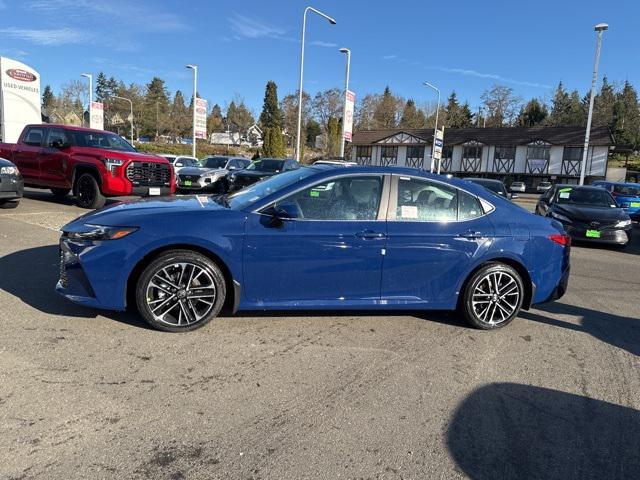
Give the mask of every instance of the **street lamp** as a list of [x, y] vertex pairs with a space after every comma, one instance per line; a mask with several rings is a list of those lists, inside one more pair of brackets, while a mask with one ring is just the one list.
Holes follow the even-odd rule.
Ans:
[[197, 87], [197, 74], [198, 66], [190, 64], [185, 67], [191, 69], [192, 69], [194, 73], [193, 80], [193, 114], [192, 123], [193, 121], [192, 138], [192, 155], [195, 159], [196, 155], [196, 109]]
[[337, 22], [331, 17], [309, 6], [304, 9], [302, 26], [301, 43], [300, 65], [299, 86], [298, 111], [296, 144], [296, 160], [300, 161], [301, 132], [302, 112], [303, 81], [304, 63], [304, 51], [305, 41], [306, 21], [307, 13], [310, 11], [328, 20], [330, 24], [335, 25]]
[[[91, 107], [93, 91], [92, 86], [92, 74], [84, 73], [82, 73], [81, 76], [87, 78], [89, 82], [88, 105], [87, 110], [90, 116], [91, 111]], [[89, 125], [90, 127], [90, 122]]]
[[344, 101], [342, 121], [342, 136], [340, 144], [340, 151], [339, 156], [344, 159], [345, 145], [346, 118], [347, 106], [347, 94], [349, 87], [350, 63], [351, 51], [346, 48], [342, 48], [338, 51], [347, 55], [345, 84]]
[[[430, 172], [433, 173], [434, 167], [434, 159], [436, 139], [439, 112], [440, 100], [440, 90], [436, 87], [428, 82], [424, 82], [423, 85], [427, 86], [435, 90], [438, 96], [436, 113], [433, 142], [432, 147], [432, 152], [431, 159]], [[438, 172], [439, 174], [440, 167], [438, 167]]]
[[133, 127], [133, 109], [132, 102], [130, 99], [123, 97], [115, 95], [112, 95], [111, 98], [118, 99], [126, 101], [130, 103], [130, 134], [131, 144], [133, 145], [134, 140]]
[[594, 30], [597, 32], [596, 37], [596, 49], [590, 96], [588, 115], [583, 152], [580, 174], [580, 179], [579, 184], [584, 185], [585, 170], [589, 144], [593, 110], [599, 63], [603, 32], [608, 29], [608, 24], [604, 23], [595, 24]]

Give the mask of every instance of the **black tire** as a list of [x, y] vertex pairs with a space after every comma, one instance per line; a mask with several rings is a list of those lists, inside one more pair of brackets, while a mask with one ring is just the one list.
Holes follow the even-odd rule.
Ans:
[[97, 180], [91, 173], [82, 173], [76, 180], [74, 190], [76, 200], [76, 204], [82, 208], [91, 209], [101, 208], [105, 204], [106, 199], [102, 194]]
[[[224, 303], [226, 295], [226, 283], [220, 268], [209, 258], [199, 253], [189, 250], [171, 250], [160, 255], [144, 269], [137, 282], [135, 289], [136, 302], [138, 310], [146, 322], [154, 328], [169, 332], [184, 332], [200, 328], [218, 315]], [[198, 269], [203, 270], [198, 276], [194, 276]]]
[[17, 208], [19, 204], [19, 200], [6, 200], [4, 201], [0, 201], [0, 209], [12, 209]]
[[[500, 263], [493, 262], [485, 265], [473, 274], [466, 284], [461, 301], [460, 308], [468, 323], [473, 327], [484, 330], [491, 330], [503, 327], [510, 323], [518, 314], [522, 305], [525, 292], [521, 277], [513, 267]], [[496, 295], [493, 282], [498, 282], [498, 294]]]
[[70, 190], [71, 189], [65, 188], [51, 188], [51, 192], [57, 197], [65, 197], [69, 194]]

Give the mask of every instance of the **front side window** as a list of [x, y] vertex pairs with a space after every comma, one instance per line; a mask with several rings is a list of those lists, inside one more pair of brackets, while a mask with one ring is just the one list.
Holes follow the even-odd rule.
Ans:
[[446, 185], [421, 179], [399, 177], [398, 182], [396, 217], [397, 221], [423, 221], [427, 222], [452, 221], [457, 220], [457, 208], [458, 198], [456, 189]]
[[301, 220], [343, 221], [348, 220], [356, 221], [377, 220], [382, 188], [382, 176], [350, 176], [329, 180], [293, 194], [277, 202], [276, 206], [283, 204], [292, 204], [297, 206]]
[[49, 136], [47, 142], [47, 147], [52, 147], [55, 145], [63, 145], [68, 143], [67, 135], [63, 129], [56, 129], [58, 128], [49, 130]]

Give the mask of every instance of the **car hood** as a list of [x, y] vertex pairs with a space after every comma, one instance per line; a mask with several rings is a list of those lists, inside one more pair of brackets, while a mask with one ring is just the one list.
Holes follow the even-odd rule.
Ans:
[[202, 167], [183, 167], [178, 170], [181, 175], [197, 175], [199, 176], [211, 172], [222, 173], [226, 173], [226, 169], [214, 169]]
[[272, 176], [279, 172], [258, 171], [256, 170], [243, 170], [233, 174], [237, 177], [256, 178], [261, 178], [269, 176]]
[[169, 164], [169, 161], [165, 158], [158, 155], [139, 152], [127, 152], [89, 147], [81, 147], [75, 146], [70, 148], [72, 148], [73, 152], [96, 157], [106, 157], [123, 160], [129, 160], [143, 162], [152, 162]]
[[233, 212], [233, 210], [223, 206], [215, 201], [215, 196], [191, 195], [186, 196], [147, 198], [134, 201], [119, 202], [81, 216], [62, 227], [62, 231], [69, 232], [82, 231], [86, 224], [110, 226], [137, 226], [148, 221], [154, 221], [165, 220], [175, 213], [180, 216], [184, 216], [190, 213], [206, 211]]
[[571, 219], [585, 222], [598, 221], [608, 221], [623, 220], [629, 217], [621, 208], [599, 207], [593, 207], [577, 205], [565, 205], [555, 204], [553, 208], [555, 212], [566, 216]]

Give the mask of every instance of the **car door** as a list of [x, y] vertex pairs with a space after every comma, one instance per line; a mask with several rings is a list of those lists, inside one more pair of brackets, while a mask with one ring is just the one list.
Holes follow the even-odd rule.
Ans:
[[480, 201], [476, 196], [448, 184], [417, 177], [393, 175], [387, 226], [386, 253], [384, 257], [381, 286], [381, 296], [383, 301], [402, 304], [413, 303], [427, 303], [436, 308], [450, 308], [456, 297], [456, 291], [462, 276], [468, 272], [470, 265], [490, 247], [494, 234], [494, 229]]
[[48, 130], [43, 147], [40, 153], [39, 160], [40, 182], [42, 185], [62, 188], [71, 186], [68, 181], [71, 175], [67, 175], [68, 163], [68, 155], [67, 150], [70, 144], [68, 137], [64, 129], [58, 128], [48, 128]]
[[[380, 279], [386, 232], [384, 213], [388, 196], [388, 177], [381, 175], [344, 175], [325, 180], [296, 192], [257, 212], [250, 213], [247, 220], [244, 253], [244, 282], [243, 291], [246, 299], [256, 305], [308, 306], [355, 305], [375, 304], [380, 299]], [[295, 211], [297, 218], [274, 223], [271, 216], [263, 214], [271, 208]]]
[[40, 178], [39, 163], [39, 159], [42, 148], [42, 143], [45, 133], [45, 128], [34, 126], [27, 129], [24, 135], [22, 142], [16, 145], [13, 161], [18, 167], [24, 178], [26, 183], [32, 182], [37, 184]]

